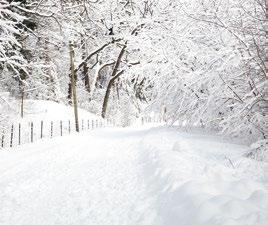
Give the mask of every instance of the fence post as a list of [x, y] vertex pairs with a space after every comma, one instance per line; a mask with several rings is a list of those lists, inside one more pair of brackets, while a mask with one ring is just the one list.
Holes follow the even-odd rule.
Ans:
[[63, 124], [61, 120], [60, 123], [60, 135], [63, 136]]
[[95, 127], [98, 128], [98, 120], [96, 120]]
[[13, 142], [14, 132], [14, 126], [12, 123], [11, 130], [10, 143], [10, 148], [14, 147], [13, 146]]
[[51, 121], [50, 132], [50, 136], [52, 139], [53, 135], [53, 121]]
[[93, 130], [94, 128], [94, 120], [90, 121], [92, 122], [92, 126], [91, 126]]
[[88, 119], [87, 121], [87, 128], [89, 131], [90, 128], [90, 124]]
[[82, 118], [81, 124], [82, 122], [81, 126], [83, 132], [84, 129], [84, 121]]
[[18, 133], [18, 145], [21, 145], [21, 125], [19, 122]]
[[41, 121], [40, 134], [40, 139], [44, 138], [43, 137], [43, 121]]
[[68, 129], [69, 135], [71, 132], [71, 124], [69, 119], [68, 121]]
[[33, 143], [33, 122], [31, 122], [31, 143]]
[[4, 148], [4, 143], [5, 133], [4, 130], [2, 134], [1, 147]]

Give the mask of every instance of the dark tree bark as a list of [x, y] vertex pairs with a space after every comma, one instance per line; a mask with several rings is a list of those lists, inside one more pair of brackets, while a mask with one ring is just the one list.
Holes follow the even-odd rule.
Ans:
[[88, 90], [86, 91], [90, 93], [90, 85], [88, 71], [88, 66], [86, 60], [85, 62], [86, 56], [86, 44], [85, 40], [82, 44], [82, 52], [83, 50], [82, 55], [84, 64], [83, 65], [83, 71], [82, 69], [83, 76], [85, 87], [85, 89]]
[[107, 108], [111, 91], [112, 88], [116, 79], [123, 74], [124, 71], [123, 70], [119, 72], [118, 71], [119, 68], [121, 63], [122, 58], [125, 52], [127, 45], [127, 41], [124, 46], [122, 48], [120, 52], [112, 72], [111, 78], [108, 84], [105, 95], [102, 108], [102, 114], [101, 114], [104, 119], [106, 116]]
[[[78, 71], [84, 67], [85, 63], [89, 61], [92, 57], [100, 52], [110, 45], [115, 43], [121, 41], [121, 39], [113, 39], [113, 40], [105, 44], [87, 56], [77, 67], [77, 68], [74, 69], [75, 75], [75, 79], [77, 75], [77, 73]], [[67, 97], [69, 101], [69, 104], [73, 103], [72, 102], [72, 91], [71, 78], [72, 76], [70, 72], [69, 75], [69, 80], [68, 89], [68, 93]]]
[[77, 132], [79, 132], [79, 126], [78, 109], [77, 97], [76, 90], [76, 79], [74, 65], [74, 52], [73, 45], [70, 41], [69, 45], [70, 51], [70, 56], [71, 74], [71, 87], [72, 91], [73, 103], [75, 119], [75, 127]]

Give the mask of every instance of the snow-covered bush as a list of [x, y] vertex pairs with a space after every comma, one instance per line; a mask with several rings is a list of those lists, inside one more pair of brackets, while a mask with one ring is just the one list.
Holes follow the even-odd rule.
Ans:
[[256, 142], [251, 145], [251, 149], [250, 152], [245, 155], [248, 157], [259, 161], [263, 161], [268, 162], [268, 140], [261, 140]]
[[244, 138], [250, 142], [255, 142], [260, 136], [267, 139], [268, 116], [267, 112], [268, 98], [267, 69], [263, 63], [266, 58], [265, 45], [267, 41], [263, 27], [265, 19], [264, 2], [260, 4], [253, 0], [228, 2], [224, 1], [194, 1], [172, 2], [165, 8], [166, 18], [163, 22], [165, 27], [160, 34], [158, 45], [166, 59], [158, 64], [158, 75], [154, 80], [155, 93], [156, 99], [153, 104], [158, 105], [159, 111], [165, 105], [170, 123], [176, 122], [185, 123], [190, 127], [198, 125], [205, 128], [220, 131], [226, 134]]

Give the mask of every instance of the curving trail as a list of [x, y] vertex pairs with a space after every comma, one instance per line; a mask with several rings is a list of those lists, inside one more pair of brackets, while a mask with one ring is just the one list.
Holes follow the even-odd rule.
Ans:
[[104, 129], [72, 136], [41, 141], [35, 144], [23, 146], [13, 150], [3, 150], [0, 154], [0, 225], [184, 225], [213, 224], [225, 225], [230, 224], [251, 225], [255, 224], [264, 225], [267, 218], [266, 211], [268, 207], [267, 174], [267, 166], [241, 156], [247, 147], [229, 143], [206, 136], [191, 135], [164, 128], [130, 128], [126, 129]]

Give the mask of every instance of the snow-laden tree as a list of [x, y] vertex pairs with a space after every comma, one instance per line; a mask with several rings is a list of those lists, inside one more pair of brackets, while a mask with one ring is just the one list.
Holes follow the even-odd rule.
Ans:
[[19, 3], [6, 1], [7, 0], [1, 0], [0, 3], [0, 67], [2, 76], [7, 71], [11, 71], [15, 74], [12, 76], [20, 77], [21, 71], [26, 72], [27, 63], [22, 54], [21, 53], [22, 47], [21, 43], [18, 39], [22, 34], [22, 30], [21, 23], [25, 18], [21, 15], [17, 13], [14, 9], [15, 6], [19, 5]]
[[[38, 24], [36, 29], [29, 37], [26, 41], [27, 46], [31, 46], [33, 53], [33, 61], [45, 65], [42, 67], [33, 68], [31, 81], [32, 87], [31, 95], [37, 98], [66, 101], [66, 98], [70, 99], [71, 93], [68, 76], [70, 74], [69, 65], [68, 42], [75, 41], [75, 63], [77, 75], [79, 100], [80, 106], [85, 107], [99, 113], [106, 107], [114, 116], [120, 107], [116, 103], [124, 107], [125, 105], [119, 101], [111, 102], [104, 96], [110, 97], [117, 100], [116, 96], [124, 96], [122, 100], [131, 95], [135, 103], [137, 112], [139, 111], [138, 97], [143, 95], [142, 89], [145, 84], [143, 70], [143, 66], [146, 65], [150, 58], [150, 52], [154, 52], [148, 32], [152, 27], [152, 8], [148, 5], [148, 1], [134, 3], [111, 1], [103, 2], [99, 1], [95, 2], [69, 1], [55, 3], [51, 1], [42, 2], [36, 1], [36, 3], [31, 3], [31, 7], [27, 12], [33, 15]], [[123, 45], [126, 45], [126, 50], [120, 60], [118, 68], [114, 68]], [[110, 93], [106, 91], [110, 81], [115, 81], [109, 86], [112, 86]], [[122, 87], [120, 95], [118, 93], [119, 87]], [[103, 106], [106, 98], [107, 106]], [[114, 75], [116, 79], [110, 79]], [[139, 95], [136, 93], [138, 88]]]
[[[36, 28], [30, 30], [23, 26], [17, 26], [16, 22], [23, 20], [22, 16], [15, 19], [5, 13], [3, 17], [13, 24], [16, 32], [28, 31], [23, 42], [23, 51], [28, 53], [28, 58], [31, 63], [25, 92], [28, 98], [47, 99], [68, 104], [72, 102], [71, 96], [70, 76], [69, 41], [75, 42], [75, 68], [79, 102], [79, 106], [106, 117], [114, 117], [126, 124], [145, 109], [146, 113], [152, 110], [160, 114], [164, 113], [170, 123], [176, 122], [190, 126], [200, 126], [238, 136], [251, 137], [255, 140], [259, 137], [267, 138], [267, 33], [267, 22], [265, 1], [249, 0], [244, 1], [196, 0], [182, 0], [178, 1], [164, 0], [158, 1], [148, 0], [116, 1], [112, 0], [102, 1], [51, 1], [29, 0], [24, 2], [23, 8], [19, 3], [5, 3], [10, 13], [27, 15], [28, 19], [35, 22]], [[12, 51], [19, 51], [21, 44], [18, 38], [22, 35], [8, 31], [15, 41], [8, 52], [9, 57], [20, 54], [13, 54]], [[21, 56], [20, 69], [27, 62]], [[15, 79], [6, 86], [11, 87]], [[11, 67], [6, 64], [5, 68]]]
[[0, 84], [1, 92], [7, 92], [0, 95], [1, 100], [1, 104], [0, 117], [5, 117], [10, 114], [11, 105], [8, 102], [6, 98], [8, 92], [18, 93], [21, 85], [25, 82], [25, 79], [28, 73], [27, 70], [28, 63], [24, 56], [23, 51], [24, 46], [22, 44], [23, 32], [23, 22], [25, 18], [20, 12], [15, 9], [20, 5], [20, 3], [11, 1], [1, 0], [0, 3]]
[[181, 1], [177, 3], [169, 3], [169, 12], [164, 14], [169, 18], [165, 24], [167, 33], [160, 43], [161, 49], [166, 57], [166, 66], [159, 67], [159, 81], [155, 83], [158, 97], [157, 105], [166, 107], [168, 116], [171, 122], [179, 121], [190, 126], [200, 125], [204, 127], [217, 129], [233, 135], [238, 135], [244, 137], [252, 137], [253, 141], [259, 137], [265, 138], [267, 134], [267, 74], [266, 76], [264, 45], [266, 41], [265, 32], [263, 28], [265, 17], [264, 5], [254, 0], [242, 1]]

